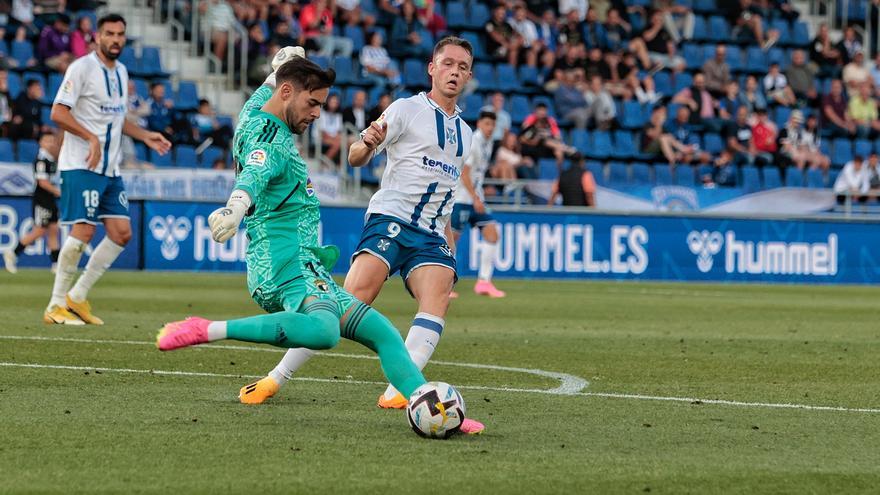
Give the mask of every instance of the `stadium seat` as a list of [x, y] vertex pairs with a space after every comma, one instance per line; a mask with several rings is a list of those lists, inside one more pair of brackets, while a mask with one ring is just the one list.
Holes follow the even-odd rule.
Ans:
[[833, 165], [841, 167], [853, 158], [853, 154], [851, 141], [847, 138], [843, 137], [844, 138], [835, 138], [832, 143], [832, 147], [831, 160]]
[[28, 63], [34, 59], [34, 54], [33, 45], [27, 41], [13, 41], [11, 46], [10, 55], [12, 59], [16, 62], [17, 68], [22, 69], [35, 65]]
[[473, 50], [474, 58], [479, 61], [486, 61], [491, 59], [485, 50], [482, 38], [478, 33], [467, 31], [463, 31], [460, 36], [471, 43]]
[[133, 79], [135, 86], [136, 91], [139, 96], [144, 99], [149, 98], [149, 87], [146, 81], [142, 79], [136, 79]]
[[12, 142], [8, 139], [4, 138], [0, 138], [0, 162], [15, 162], [16, 158], [13, 149]]
[[716, 0], [693, 0], [693, 8], [694, 12], [704, 15], [715, 13], [718, 11]]
[[767, 59], [768, 65], [774, 63], [779, 64], [781, 71], [784, 71], [787, 66], [790, 59], [781, 48], [773, 47], [767, 53]]
[[519, 81], [523, 86], [530, 87], [535, 87], [539, 86], [538, 79], [538, 71], [536, 67], [532, 67], [525, 65], [520, 65], [518, 72]]
[[708, 40], [708, 30], [705, 19], [701, 16], [698, 15], [694, 16], [694, 20], [693, 41], [704, 41]]
[[636, 146], [632, 133], [627, 130], [618, 130], [614, 132], [614, 146], [611, 153], [611, 157], [618, 159], [626, 159], [635, 157], [638, 152], [638, 146]]
[[605, 175], [603, 166], [600, 162], [592, 161], [587, 161], [585, 169], [588, 171], [590, 171], [597, 185], [605, 185], [606, 183]]
[[742, 182], [742, 186], [746, 192], [754, 192], [760, 190], [761, 188], [759, 172], [757, 167], [751, 166], [741, 166]]
[[714, 15], [709, 18], [709, 40], [716, 42], [729, 42], [730, 38], [730, 28], [727, 20], [723, 17], [716, 15]]
[[429, 79], [423, 61], [416, 59], [408, 59], [404, 62], [403, 75], [403, 79], [405, 84], [410, 87], [419, 88], [426, 88], [430, 87]]
[[779, 168], [774, 166], [766, 166], [762, 168], [763, 181], [763, 185], [764, 189], [772, 189], [782, 187], [782, 182]]
[[194, 147], [190, 145], [177, 145], [175, 148], [176, 158], [175, 162], [178, 167], [193, 168], [198, 168], [198, 164], [199, 162]]
[[336, 73], [336, 81], [340, 84], [345, 84], [356, 83], [360, 78], [356, 76], [353, 65], [353, 61], [351, 58], [341, 57], [335, 57], [333, 61], [333, 67]]
[[558, 177], [557, 165], [555, 159], [548, 159], [539, 159], [538, 162], [539, 179], [544, 180], [552, 180]]
[[803, 47], [809, 45], [810, 41], [809, 29], [807, 23], [800, 21], [795, 21], [793, 27], [791, 43], [792, 44], [799, 47]]
[[632, 179], [632, 183], [636, 185], [651, 185], [653, 182], [651, 176], [651, 172], [649, 166], [643, 163], [636, 163], [631, 166]]
[[787, 167], [785, 175], [785, 183], [786, 187], [794, 187], [799, 188], [804, 187], [805, 179], [804, 172], [796, 167]]
[[767, 56], [763, 49], [757, 46], [751, 46], [747, 48], [745, 70], [750, 73], [766, 74], [768, 65]]
[[466, 96], [464, 100], [462, 116], [466, 121], [473, 122], [477, 120], [480, 110], [483, 105], [483, 97], [477, 93], [473, 93]]
[[677, 73], [674, 78], [674, 82], [673, 95], [684, 89], [692, 86], [692, 77], [689, 73], [685, 72]]
[[638, 101], [633, 99], [622, 103], [622, 107], [619, 116], [619, 120], [622, 127], [633, 130], [642, 128], [646, 122], [644, 109]]
[[774, 118], [774, 122], [779, 129], [783, 129], [786, 125], [793, 109], [783, 106], [777, 106], [773, 114]]
[[712, 155], [716, 155], [720, 153], [725, 147], [724, 143], [720, 135], [715, 133], [706, 133], [703, 137], [703, 149]]
[[199, 98], [197, 86], [194, 82], [188, 81], [180, 81], [175, 101], [175, 108], [186, 111], [191, 110], [195, 110], [198, 108]]
[[174, 164], [172, 160], [172, 153], [166, 153], [165, 155], [161, 155], [157, 152], [151, 151], [149, 155], [149, 162], [156, 166], [161, 168], [172, 167]]
[[702, 67], [704, 55], [702, 46], [691, 43], [685, 43], [682, 48], [682, 55], [686, 63], [687, 69], [692, 70], [700, 69]]
[[454, 1], [446, 3], [446, 19], [448, 27], [455, 30], [467, 28], [467, 16], [465, 10], [465, 6], [463, 2]]
[[630, 181], [629, 178], [628, 167], [625, 163], [615, 162], [608, 162], [609, 178], [609, 184], [618, 187], [627, 185]]
[[693, 167], [688, 165], [680, 164], [675, 169], [675, 173], [674, 177], [676, 185], [689, 187], [693, 187], [695, 184], [695, 175]]
[[853, 151], [855, 155], [860, 155], [864, 158], [867, 159], [873, 148], [873, 145], [871, 141], [864, 139], [857, 139], [854, 144], [854, 149]]
[[745, 68], [745, 64], [743, 60], [743, 54], [741, 50], [738, 46], [732, 45], [726, 45], [726, 60], [732, 72], [740, 72]]
[[314, 55], [310, 55], [308, 60], [310, 60], [322, 68], [326, 70], [330, 67], [330, 60], [327, 56]]
[[134, 73], [139, 71], [138, 61], [135, 55], [135, 49], [133, 45], [129, 45], [123, 49], [118, 59], [128, 70], [130, 74]]
[[518, 92], [522, 89], [517, 74], [516, 69], [512, 66], [508, 64], [498, 64], [496, 67], [496, 73], [498, 86], [500, 90], [506, 93]]
[[365, 41], [363, 29], [359, 26], [353, 25], [346, 25], [343, 29], [343, 36], [351, 40], [353, 44], [353, 50], [359, 53], [365, 44]]
[[10, 51], [8, 43], [4, 40], [0, 38], [0, 55], [1, 55], [8, 58], [10, 54]]
[[665, 71], [661, 71], [656, 73], [653, 77], [656, 92], [663, 95], [672, 95], [673, 90], [670, 73]]
[[530, 112], [530, 104], [528, 98], [523, 95], [513, 95], [509, 101], [509, 112], [511, 116], [512, 122], [515, 125], [520, 125]]
[[169, 74], [163, 70], [161, 60], [160, 52], [158, 47], [150, 46], [144, 46], [141, 52], [141, 56], [138, 62], [139, 72], [150, 77], [168, 77]]
[[200, 161], [201, 167], [206, 168], [211, 168], [214, 162], [218, 159], [222, 158], [223, 152], [221, 148], [214, 146], [209, 146], [206, 150], [205, 149], [200, 157]]
[[673, 184], [673, 178], [668, 163], [655, 163], [654, 166], [654, 170], [656, 181], [657, 186], [667, 186]]
[[31, 140], [18, 140], [16, 144], [16, 160], [22, 162], [30, 162], [34, 161], [38, 153], [39, 147], [37, 141]]
[[490, 14], [488, 6], [486, 4], [477, 2], [472, 2], [468, 14], [465, 19], [465, 26], [467, 29], [479, 31], [483, 30], [484, 26], [490, 19]]
[[776, 19], [771, 22], [769, 27], [772, 29], [776, 29], [779, 33], [779, 38], [777, 42], [781, 45], [787, 45], [791, 44], [791, 40], [790, 29], [788, 21], [784, 19]]
[[610, 131], [594, 131], [592, 137], [592, 142], [590, 147], [585, 150], [588, 157], [599, 159], [605, 159], [610, 158], [613, 148]]
[[499, 83], [493, 65], [488, 63], [479, 63], [479, 62], [474, 65], [473, 76], [479, 84], [480, 90], [487, 91], [494, 91], [499, 89]]
[[135, 144], [135, 156], [138, 161], [144, 162], [148, 162], [147, 155], [147, 148], [143, 143], [137, 142]]
[[591, 136], [589, 131], [585, 129], [573, 129], [571, 133], [571, 145], [584, 155], [591, 148]]
[[806, 175], [806, 183], [807, 187], [812, 188], [826, 188], [825, 178], [822, 171], [818, 169], [808, 169]]

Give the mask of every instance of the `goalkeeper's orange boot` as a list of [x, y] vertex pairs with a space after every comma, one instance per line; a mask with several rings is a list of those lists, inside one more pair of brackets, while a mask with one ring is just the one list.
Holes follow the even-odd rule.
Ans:
[[256, 382], [246, 385], [240, 389], [239, 398], [240, 402], [244, 404], [260, 404], [276, 394], [280, 388], [279, 384], [271, 377], [267, 376]]
[[406, 398], [404, 398], [402, 394], [398, 393], [390, 399], [386, 399], [384, 395], [380, 395], [378, 400], [377, 407], [385, 409], [403, 409], [407, 407], [408, 402]]
[[98, 325], [102, 325], [104, 324], [103, 320], [93, 314], [92, 315], [90, 304], [87, 299], [79, 302], [74, 301], [69, 294], [66, 297], [66, 301], [67, 309], [78, 317], [87, 324]]

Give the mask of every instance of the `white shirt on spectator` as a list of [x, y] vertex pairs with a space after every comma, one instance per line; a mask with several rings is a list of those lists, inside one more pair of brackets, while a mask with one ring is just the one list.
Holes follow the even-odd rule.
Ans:
[[34, 21], [34, 17], [33, 10], [34, 6], [32, 0], [13, 0], [10, 14], [12, 18], [24, 23], [29, 24]]
[[560, 15], [564, 17], [571, 11], [578, 11], [578, 21], [584, 20], [590, 3], [586, 0], [559, 0], [559, 9]]
[[843, 194], [855, 190], [862, 194], [867, 193], [870, 188], [869, 174], [867, 164], [863, 161], [860, 169], [856, 171], [854, 161], [848, 161], [845, 165], [836, 180], [833, 187], [835, 194]]
[[854, 62], [852, 62], [843, 67], [842, 78], [846, 85], [868, 81], [871, 76], [869, 71], [864, 67], [859, 65]]
[[496, 111], [492, 105], [485, 105], [479, 110], [495, 113], [496, 117], [496, 125], [492, 135], [492, 141], [500, 141], [512, 125], [512, 118], [509, 113], [505, 110]]
[[232, 7], [224, 0], [218, 0], [215, 2], [209, 2], [205, 16], [203, 26], [204, 30], [208, 28], [219, 31], [230, 31], [237, 21]]
[[318, 120], [318, 127], [320, 131], [334, 137], [339, 134], [342, 129], [343, 122], [341, 113], [324, 111]]
[[390, 63], [390, 58], [388, 55], [387, 50], [383, 47], [364, 46], [361, 50], [360, 55], [360, 62], [363, 67], [369, 67], [375, 70], [388, 70]]
[[335, 3], [337, 7], [341, 8], [345, 10], [351, 11], [358, 7], [360, 0], [337, 0]]
[[763, 82], [765, 93], [768, 93], [784, 89], [787, 85], [787, 79], [785, 75], [780, 73], [775, 76], [768, 74], [764, 77]]
[[537, 41], [538, 37], [537, 29], [534, 23], [526, 18], [522, 22], [512, 18], [507, 21], [523, 39], [523, 43], [524, 47], [529, 48]]

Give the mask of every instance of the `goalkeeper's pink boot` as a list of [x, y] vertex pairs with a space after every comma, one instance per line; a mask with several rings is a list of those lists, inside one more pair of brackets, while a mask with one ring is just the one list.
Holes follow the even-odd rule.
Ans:
[[162, 328], [157, 336], [156, 344], [160, 351], [165, 351], [174, 350], [179, 348], [208, 343], [208, 326], [212, 321], [197, 317], [190, 317], [185, 320], [169, 323]]
[[471, 435], [475, 435], [480, 434], [484, 431], [485, 427], [482, 423], [476, 421], [469, 418], [465, 418], [459, 430], [463, 433]]
[[478, 280], [475, 285], [474, 292], [478, 295], [486, 295], [492, 298], [502, 298], [506, 296], [506, 292], [497, 289], [491, 281], [482, 280]]

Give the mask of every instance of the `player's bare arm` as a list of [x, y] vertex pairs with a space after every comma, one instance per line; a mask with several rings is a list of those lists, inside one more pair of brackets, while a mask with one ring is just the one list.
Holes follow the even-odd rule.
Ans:
[[87, 158], [87, 162], [89, 170], [94, 170], [100, 162], [102, 155], [101, 144], [97, 136], [90, 132], [78, 122], [71, 112], [71, 108], [65, 105], [56, 103], [52, 107], [50, 117], [62, 130], [73, 134], [89, 143], [89, 154]]
[[171, 149], [171, 144], [161, 133], [150, 131], [141, 127], [126, 119], [123, 128], [123, 133], [137, 140], [141, 141], [150, 148], [162, 155], [166, 154]]
[[349, 150], [349, 162], [351, 166], [357, 167], [365, 165], [369, 162], [378, 146], [384, 141], [387, 134], [387, 122], [380, 123], [373, 121], [365, 132], [363, 138], [351, 146]]

